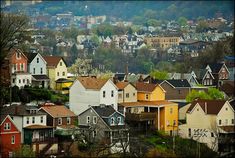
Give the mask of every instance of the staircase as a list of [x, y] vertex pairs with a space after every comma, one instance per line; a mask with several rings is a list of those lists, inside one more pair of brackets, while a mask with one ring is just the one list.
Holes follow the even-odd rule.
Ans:
[[46, 153], [52, 146], [53, 145], [58, 142], [57, 141], [56, 139], [53, 139], [49, 141], [48, 142], [47, 144], [40, 152], [41, 157], [42, 155], [46, 155]]

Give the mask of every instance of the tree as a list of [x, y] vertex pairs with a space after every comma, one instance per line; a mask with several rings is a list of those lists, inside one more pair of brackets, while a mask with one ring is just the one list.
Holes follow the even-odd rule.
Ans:
[[204, 91], [199, 91], [193, 90], [186, 96], [186, 100], [187, 102], [191, 102], [195, 100], [196, 98], [201, 99], [217, 100], [223, 100], [224, 98], [224, 96], [222, 92], [215, 88], [209, 88], [207, 93]]
[[26, 157], [36, 157], [35, 152], [33, 152], [33, 151], [30, 147], [29, 145], [22, 145], [20, 149], [16, 151], [16, 152], [14, 156], [15, 157], [23, 157], [21, 158]]
[[154, 78], [154, 79], [163, 80], [169, 79], [169, 77], [166, 71], [162, 71], [154, 70], [150, 73], [150, 76]]
[[0, 67], [3, 62], [4, 58], [6, 57], [7, 53], [10, 49], [16, 45], [16, 42], [20, 42], [24, 39], [22, 39], [22, 35], [25, 34], [25, 29], [27, 25], [29, 20], [26, 16], [18, 14], [13, 14], [1, 13], [0, 23], [1, 27], [0, 34], [0, 39], [1, 47], [0, 45], [1, 50], [0, 59]]
[[181, 26], [186, 26], [187, 24], [187, 19], [184, 17], [179, 17], [178, 22], [180, 25]]
[[75, 62], [72, 66], [68, 68], [68, 71], [76, 75], [77, 76], [81, 75], [85, 75], [89, 74], [92, 68], [91, 63], [92, 63], [92, 59], [85, 59], [77, 58]]

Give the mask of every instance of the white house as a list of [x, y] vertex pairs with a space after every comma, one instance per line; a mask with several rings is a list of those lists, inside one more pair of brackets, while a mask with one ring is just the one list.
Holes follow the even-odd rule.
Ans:
[[47, 73], [47, 63], [42, 56], [38, 53], [29, 53], [27, 54], [28, 60], [28, 73], [29, 71], [32, 75], [32, 85], [35, 86], [43, 87], [47, 88], [49, 84], [50, 79], [48, 78]]
[[79, 77], [78, 79], [74, 81], [73, 85], [70, 87], [69, 100], [70, 108], [75, 114], [79, 114], [86, 110], [86, 108], [87, 110], [89, 105], [96, 106], [102, 104], [108, 105], [112, 105], [115, 110], [117, 110], [118, 96], [118, 90], [114, 83], [110, 80], [106, 80], [88, 77]]
[[[179, 128], [179, 134], [181, 137], [193, 139], [201, 143], [205, 143], [210, 148], [215, 151], [222, 153], [226, 151], [227, 152], [232, 152], [231, 143], [235, 144], [235, 140], [233, 136], [235, 132], [234, 131], [234, 109], [228, 101], [218, 100], [197, 100], [192, 102], [186, 114], [186, 124], [180, 125]], [[225, 141], [225, 138], [229, 138], [229, 139]]]
[[[21, 143], [25, 143], [29, 142], [31, 143], [37, 140], [39, 141], [41, 140], [42, 142], [45, 138], [49, 137], [53, 137], [53, 127], [51, 127], [47, 126], [47, 114], [38, 110], [38, 108], [34, 106], [15, 105], [11, 105], [11, 106], [3, 108], [1, 112], [9, 114], [17, 127], [21, 133]], [[25, 131], [28, 131], [26, 134]]]

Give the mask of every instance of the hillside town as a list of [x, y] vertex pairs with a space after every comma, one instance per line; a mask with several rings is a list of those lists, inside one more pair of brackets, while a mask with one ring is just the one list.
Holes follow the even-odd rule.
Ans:
[[146, 23], [137, 23], [136, 19], [122, 20], [114, 16], [104, 15], [91, 15], [90, 6], [84, 5], [84, 15], [78, 16], [71, 12], [50, 13], [42, 11], [43, 1], [37, 0], [24, 2], [22, 7], [34, 6], [26, 11], [28, 16], [18, 15], [10, 12], [21, 3], [12, 1], [1, 2], [1, 32], [0, 105], [0, 157], [145, 157], [235, 157], [235, 104], [234, 87], [235, 67], [234, 44], [234, 18], [223, 17], [222, 12], [211, 18], [190, 19], [182, 16], [175, 20], [158, 21], [150, 17]]

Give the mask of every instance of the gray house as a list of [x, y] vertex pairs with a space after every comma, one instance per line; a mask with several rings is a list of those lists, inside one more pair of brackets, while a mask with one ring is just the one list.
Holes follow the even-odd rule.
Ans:
[[121, 152], [125, 150], [125, 152], [129, 152], [129, 134], [128, 129], [125, 124], [124, 117], [124, 115], [114, 109], [112, 106], [106, 105], [101, 104], [100, 106], [91, 106], [85, 111], [79, 115], [79, 127], [86, 138], [86, 141], [90, 142], [94, 142], [103, 144], [105, 146], [109, 146], [109, 152], [113, 153], [117, 152]]

